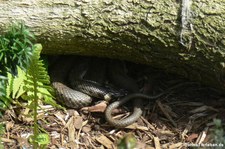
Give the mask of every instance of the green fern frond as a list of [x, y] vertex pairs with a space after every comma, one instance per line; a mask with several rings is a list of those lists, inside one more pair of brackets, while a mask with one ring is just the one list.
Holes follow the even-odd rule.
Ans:
[[20, 97], [25, 91], [23, 89], [24, 84], [24, 80], [26, 80], [26, 75], [25, 71], [24, 71], [19, 67], [17, 65], [17, 70], [18, 74], [15, 76], [8, 72], [7, 75], [8, 80], [7, 81], [6, 92], [6, 96], [9, 98], [16, 99]]
[[12, 74], [8, 72], [7, 73], [7, 79], [6, 92], [6, 97], [8, 97], [9, 98], [12, 92], [14, 78]]
[[48, 90], [47, 86], [51, 87], [50, 86], [49, 83], [50, 83], [48, 74], [41, 60], [40, 59], [40, 54], [42, 49], [42, 45], [40, 44], [36, 44], [33, 48], [33, 54], [31, 57], [30, 62], [27, 69], [27, 80], [25, 80], [25, 88], [27, 91], [27, 97], [29, 97], [29, 99], [32, 99], [30, 105], [29, 105], [32, 110], [33, 108], [34, 125], [33, 146], [35, 149], [38, 148], [38, 133], [37, 114], [38, 100], [41, 99], [45, 98], [53, 102], [52, 96]]
[[10, 104], [12, 100], [6, 96], [7, 92], [6, 94], [7, 90], [7, 82], [5, 78], [4, 79], [0, 79], [0, 109], [3, 110], [4, 110], [9, 107]]
[[11, 99], [16, 99], [22, 95], [25, 91], [23, 89], [24, 84], [24, 80], [26, 80], [26, 74], [21, 68], [17, 66], [18, 75], [16, 76], [12, 75], [11, 73], [7, 72], [7, 78], [4, 82], [2, 79], [0, 86], [0, 108], [4, 110], [6, 108], [11, 104], [13, 100]]
[[41, 100], [46, 103], [53, 105], [53, 106], [61, 108], [53, 99], [54, 97], [52, 96], [53, 90], [51, 86], [50, 85], [50, 78], [47, 72], [42, 60], [40, 60], [40, 55], [42, 48], [43, 47], [39, 44], [38, 44], [33, 47], [34, 48], [33, 53], [30, 59], [30, 63], [29, 64], [26, 72], [21, 68], [17, 65], [17, 75], [15, 76], [10, 73], [7, 73], [7, 83], [5, 92], [6, 98], [5, 98], [0, 100], [7, 101], [6, 97], [7, 98], [16, 99], [20, 98], [21, 97], [26, 100], [33, 100], [34, 96], [34, 93], [36, 93], [37, 98]]
[[3, 76], [1, 77], [0, 78], [0, 98], [2, 96], [6, 96], [6, 82], [7, 78]]
[[0, 149], [4, 149], [4, 147], [3, 143], [1, 139], [2, 137], [5, 132], [5, 128], [3, 124], [1, 122], [0, 127]]
[[[53, 100], [53, 97], [51, 93], [53, 90], [50, 84], [50, 78], [44, 65], [42, 60], [40, 60], [40, 55], [42, 48], [41, 44], [37, 44], [35, 45], [31, 42], [34, 38], [33, 34], [31, 34], [25, 27], [23, 23], [19, 25], [12, 26], [7, 34], [3, 36], [0, 35], [0, 110], [5, 105], [7, 106], [11, 104], [12, 100], [21, 97], [28, 100], [28, 107], [33, 111], [29, 114], [34, 118], [34, 141], [33, 148], [38, 148], [38, 132], [37, 115], [37, 111], [39, 100], [45, 100], [43, 101], [57, 107], [61, 107]], [[7, 79], [3, 80], [4, 77], [7, 77]]]
[[[23, 96], [23, 98], [28, 99], [31, 97], [37, 96], [38, 99], [44, 99], [44, 102], [50, 104], [54, 106], [61, 107], [52, 99], [54, 98], [51, 93], [54, 91], [50, 85], [50, 78], [46, 69], [44, 65], [42, 60], [40, 60], [40, 54], [42, 49], [42, 45], [40, 44], [35, 44], [33, 48], [33, 54], [30, 60], [30, 63], [27, 70], [27, 74], [25, 82], [26, 94], [26, 96]], [[33, 94], [36, 92], [36, 95]]]
[[[25, 90], [23, 89], [24, 85], [24, 80], [26, 80], [26, 72], [21, 69], [21, 68], [17, 66], [17, 75], [18, 76], [14, 77], [12, 84], [12, 96], [10, 96], [14, 99], [17, 99], [18, 98], [23, 94], [25, 93]], [[8, 76], [10, 75], [12, 74], [8, 74]]]

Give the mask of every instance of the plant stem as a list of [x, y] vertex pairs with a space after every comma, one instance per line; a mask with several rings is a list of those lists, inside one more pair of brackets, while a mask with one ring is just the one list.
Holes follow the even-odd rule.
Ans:
[[34, 123], [33, 134], [34, 132], [33, 137], [33, 148], [36, 149], [38, 148], [37, 138], [38, 134], [38, 129], [37, 118], [37, 114], [38, 100], [37, 91], [38, 93], [37, 88], [37, 79], [34, 75], [33, 78], [34, 81], [35, 79], [34, 84], [34, 99], [33, 103], [34, 102], [33, 104], [34, 118]]

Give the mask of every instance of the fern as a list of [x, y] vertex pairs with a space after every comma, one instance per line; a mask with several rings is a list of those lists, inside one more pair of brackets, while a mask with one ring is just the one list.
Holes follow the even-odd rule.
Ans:
[[[43, 102], [50, 104], [56, 107], [61, 108], [53, 99], [52, 93], [53, 91], [52, 87], [50, 85], [50, 79], [48, 74], [41, 60], [39, 60], [40, 58], [41, 45], [40, 44], [34, 46], [34, 52], [31, 58], [31, 60], [26, 72], [18, 66], [17, 67], [17, 75], [15, 76], [10, 73], [7, 73], [7, 81], [6, 86], [2, 87], [2, 91], [5, 96], [1, 96], [1, 100], [8, 105], [12, 102], [12, 99], [17, 99], [21, 97], [26, 100], [30, 102], [28, 103], [33, 103], [34, 95], [35, 92], [37, 97], [37, 98], [42, 100], [43, 98]], [[33, 105], [30, 106], [30, 108], [33, 109]], [[0, 89], [1, 91], [1, 86]]]
[[7, 89], [6, 85], [7, 87], [6, 82], [5, 80], [0, 80], [0, 109], [4, 111], [7, 107], [9, 107], [10, 104], [12, 100], [6, 96], [6, 87]]
[[[21, 24], [13, 24], [9, 29], [4, 35], [0, 35], [0, 109], [4, 109], [8, 107], [12, 101], [11, 94], [12, 90], [14, 90], [12, 94], [13, 98], [17, 95], [14, 93], [18, 92], [16, 88], [20, 85], [15, 83], [13, 84], [14, 78], [17, 73], [18, 67], [22, 68], [24, 72], [25, 71], [28, 64], [33, 51], [32, 46], [33, 46], [32, 42], [35, 38], [33, 34], [29, 32], [29, 31], [25, 26], [22, 22]], [[18, 77], [17, 81], [20, 77]], [[18, 91], [21, 92], [22, 90]], [[9, 74], [10, 72], [11, 76]], [[18, 86], [13, 86], [16, 85]]]
[[37, 135], [39, 134], [37, 120], [37, 115], [38, 103], [39, 99], [44, 99], [44, 101], [53, 105], [57, 105], [55, 101], [54, 102], [53, 97], [49, 91], [50, 90], [51, 91], [52, 89], [50, 85], [50, 79], [42, 61], [41, 59], [40, 61], [40, 55], [42, 48], [41, 44], [37, 44], [33, 46], [33, 52], [30, 58], [30, 61], [28, 66], [26, 72], [21, 68], [17, 65], [17, 75], [15, 76], [10, 73], [7, 73], [7, 81], [5, 93], [6, 97], [10, 99], [16, 99], [20, 97], [29, 101], [29, 107], [32, 111], [31, 115], [33, 116], [34, 120], [34, 133], [33, 138], [34, 148], [38, 148], [38, 142], [37, 138], [41, 136]]
[[0, 127], [0, 149], [4, 149], [4, 146], [2, 140], [1, 142], [1, 137], [5, 132], [5, 128], [1, 122]]
[[27, 76], [26, 74], [27, 79], [25, 80], [24, 81], [25, 87], [24, 85], [27, 95], [27, 96], [29, 99], [33, 99], [31, 103], [31, 107], [33, 107], [34, 127], [34, 133], [33, 138], [34, 148], [37, 148], [38, 146], [38, 137], [39, 131], [38, 133], [37, 114], [38, 100], [44, 98], [48, 100], [49, 101], [53, 102], [55, 100], [52, 100], [52, 96], [48, 90], [51, 87], [47, 84], [50, 84], [50, 79], [42, 61], [41, 59], [40, 61], [40, 54], [42, 49], [42, 45], [40, 44], [35, 44], [33, 48], [33, 54], [31, 58], [30, 63], [27, 70]]
[[34, 134], [33, 136], [34, 148], [37, 148], [38, 142], [38, 138], [40, 139], [38, 128], [37, 119], [37, 114], [38, 102], [40, 98], [42, 100], [46, 103], [48, 103], [54, 106], [60, 107], [55, 101], [52, 96], [51, 91], [53, 91], [52, 87], [50, 85], [50, 79], [48, 74], [45, 68], [42, 60], [40, 60], [40, 55], [42, 48], [41, 44], [37, 44], [33, 46], [33, 53], [31, 57], [30, 56], [30, 61], [26, 72], [21, 68], [17, 65], [17, 75], [15, 76], [10, 73], [7, 73], [7, 80], [6, 87], [5, 92], [4, 90], [7, 99], [16, 99], [20, 97], [24, 99], [29, 101], [29, 108], [34, 112], [30, 114], [32, 115], [34, 119]]
[[26, 72], [21, 68], [17, 65], [17, 75], [15, 76], [10, 73], [7, 73], [7, 78], [6, 93], [6, 97], [8, 98], [17, 99], [21, 97], [26, 100], [32, 100], [34, 96], [34, 91], [38, 95], [36, 95], [38, 99], [44, 99], [43, 101], [54, 106], [58, 106], [54, 100], [52, 94], [53, 90], [51, 86], [50, 85], [50, 79], [42, 60], [40, 60], [40, 53], [42, 49], [42, 48], [41, 44], [35, 44], [33, 48], [34, 50], [32, 56], [30, 57], [30, 61]]
[[11, 73], [7, 73], [7, 78], [8, 78], [6, 90], [6, 94], [8, 98], [17, 99], [24, 94], [26, 90], [24, 90], [24, 86], [25, 86], [24, 82], [27, 78], [26, 76], [26, 72], [22, 70], [18, 65], [17, 67], [17, 72], [18, 72], [16, 76], [12, 75]]
[[[40, 54], [42, 49], [42, 45], [40, 44], [36, 44], [35, 46], [34, 44], [34, 49], [29, 66], [28, 66], [26, 78], [24, 86], [27, 94], [27, 95], [22, 97], [25, 99], [29, 99], [34, 96], [37, 96], [38, 99], [44, 99], [45, 104], [46, 103], [55, 104], [55, 102], [51, 93], [53, 90], [51, 86], [50, 85], [50, 78], [45, 68], [42, 60], [40, 60]], [[36, 92], [36, 95], [33, 94]]]
[[[4, 109], [9, 106], [12, 101], [21, 97], [28, 101], [30, 110], [32, 111], [31, 115], [33, 116], [34, 120], [34, 133], [33, 138], [34, 148], [38, 147], [39, 140], [42, 138], [46, 140], [46, 135], [39, 135], [37, 120], [37, 111], [39, 99], [45, 102], [57, 107], [61, 107], [54, 101], [51, 93], [53, 90], [50, 84], [50, 79], [44, 65], [42, 60], [40, 60], [40, 54], [42, 49], [42, 45], [40, 44], [33, 45], [31, 41], [34, 37], [25, 27], [22, 23], [20, 26], [14, 26], [10, 28], [9, 32], [5, 35], [0, 37], [0, 108]], [[43, 145], [43, 142], [40, 144]]]
[[24, 84], [24, 80], [26, 80], [26, 75], [25, 71], [24, 71], [19, 67], [17, 67], [17, 71], [18, 73], [17, 77], [14, 78], [13, 84], [14, 84], [12, 88], [12, 98], [15, 99], [19, 98], [20, 96], [24, 94], [25, 90], [23, 88]]
[[0, 76], [0, 108], [3, 112], [7, 107], [9, 107], [12, 100], [12, 99], [7, 96], [7, 89], [8, 91], [7, 87], [8, 89], [7, 82], [7, 77], [3, 76]]

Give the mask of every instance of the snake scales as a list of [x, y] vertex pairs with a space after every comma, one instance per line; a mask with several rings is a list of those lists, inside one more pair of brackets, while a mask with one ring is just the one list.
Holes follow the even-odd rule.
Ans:
[[[115, 98], [123, 97], [122, 99], [114, 102], [108, 106], [105, 112], [105, 117], [109, 124], [113, 125], [112, 126], [120, 128], [125, 127], [133, 123], [141, 117], [142, 113], [143, 103], [141, 99], [155, 99], [165, 94], [167, 92], [164, 92], [155, 96], [150, 96], [139, 93], [139, 89], [137, 84], [134, 79], [133, 79], [126, 74], [124, 70], [124, 64], [119, 61], [115, 61], [95, 58], [95, 59], [84, 57], [85, 58], [80, 58], [69, 56], [65, 56], [67, 57], [63, 57], [54, 64], [52, 69], [50, 70], [50, 74], [52, 79], [52, 83], [57, 95], [60, 99], [61, 103], [71, 108], [80, 108], [89, 105], [92, 101], [93, 97], [108, 100]], [[133, 113], [129, 116], [123, 119], [117, 120], [112, 118], [112, 111], [116, 108], [122, 105], [132, 99], [134, 108], [133, 109]], [[118, 87], [122, 88], [128, 91], [129, 93], [128, 95], [124, 95], [127, 93], [115, 89], [110, 86], [104, 85], [106, 78], [108, 75], [108, 79], [112, 82]], [[70, 84], [69, 87], [64, 84]]]

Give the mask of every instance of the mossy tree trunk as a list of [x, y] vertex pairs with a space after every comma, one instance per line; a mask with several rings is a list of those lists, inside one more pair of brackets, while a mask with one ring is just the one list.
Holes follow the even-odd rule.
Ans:
[[225, 88], [224, 82], [225, 52], [225, 0], [219, 0], [158, 0], [82, 0], [78, 1], [70, 0], [6, 0], [0, 2], [0, 28], [3, 32], [7, 26], [13, 22], [23, 20], [28, 27], [34, 32], [39, 42], [43, 44], [45, 54], [66, 54], [89, 55], [123, 59], [135, 62], [149, 64], [156, 67], [185, 76], [194, 80], [199, 80], [205, 83], [213, 85], [219, 88]]

